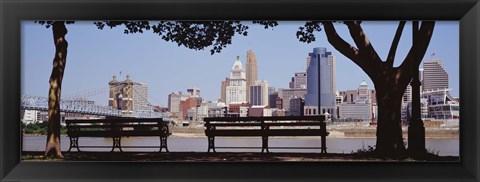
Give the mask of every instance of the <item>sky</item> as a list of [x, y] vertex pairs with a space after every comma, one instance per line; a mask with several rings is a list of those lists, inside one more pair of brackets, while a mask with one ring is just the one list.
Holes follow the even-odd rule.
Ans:
[[[214, 101], [220, 98], [221, 81], [228, 77], [232, 66], [238, 55], [245, 68], [246, 53], [249, 49], [256, 53], [259, 80], [265, 80], [275, 88], [287, 88], [293, 73], [306, 71], [306, 57], [316, 47], [326, 47], [336, 58], [336, 79], [338, 91], [357, 89], [360, 83], [365, 79], [370, 89], [374, 88], [373, 83], [363, 71], [350, 60], [334, 49], [328, 42], [324, 30], [316, 33], [316, 41], [309, 44], [300, 42], [296, 37], [296, 30], [305, 23], [300, 21], [280, 21], [278, 26], [271, 29], [264, 29], [263, 26], [244, 22], [249, 27], [247, 36], [237, 35], [233, 37], [232, 43], [223, 49], [221, 53], [210, 54], [209, 47], [203, 50], [195, 51], [165, 40], [150, 31], [139, 34], [124, 34], [122, 27], [99, 29], [91, 21], [78, 21], [73, 24], [66, 25], [68, 32], [66, 39], [68, 43], [67, 63], [62, 86], [62, 98], [81, 95], [95, 101], [96, 105], [108, 105], [108, 83], [116, 73], [118, 81], [123, 81], [128, 73], [131, 79], [148, 85], [149, 102], [154, 105], [167, 106], [169, 94], [175, 91], [186, 92], [187, 88], [198, 87], [206, 101]], [[31, 21], [22, 21], [21, 26], [21, 92], [26, 95], [47, 97], [52, 63], [55, 51], [52, 30]], [[449, 78], [451, 93], [454, 97], [459, 97], [459, 21], [437, 21], [430, 44], [423, 60], [440, 59], [444, 62]], [[398, 25], [397, 21], [370, 21], [362, 23], [363, 29], [380, 57], [385, 60]], [[411, 22], [407, 22], [396, 55], [394, 66], [400, 65], [411, 46]], [[352, 40], [345, 25], [338, 23], [335, 27], [339, 35], [351, 45], [355, 45]]]

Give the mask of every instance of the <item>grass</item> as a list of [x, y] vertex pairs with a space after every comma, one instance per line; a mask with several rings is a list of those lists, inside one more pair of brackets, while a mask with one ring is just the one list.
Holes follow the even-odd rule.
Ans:
[[[46, 158], [43, 157], [43, 152], [23, 152], [21, 159], [28, 161], [121, 161], [156, 162], [343, 162], [347, 161], [352, 162], [363, 162], [380, 161], [395, 162], [399, 159], [381, 158], [370, 155], [369, 147], [364, 149], [358, 149], [365, 155], [359, 155], [359, 153], [347, 154], [327, 153], [329, 154], [311, 153], [279, 153], [275, 152], [269, 153], [247, 152], [219, 152], [215, 153], [197, 152], [172, 152], [168, 153], [162, 152], [113, 152], [63, 152], [64, 159]], [[459, 161], [459, 157], [451, 157], [438, 156], [429, 159], [435, 161]], [[411, 158], [405, 158], [399, 161], [424, 161]]]

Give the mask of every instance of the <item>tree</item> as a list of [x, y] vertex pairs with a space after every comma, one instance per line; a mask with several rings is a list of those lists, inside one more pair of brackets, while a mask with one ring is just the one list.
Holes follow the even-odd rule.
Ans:
[[[232, 37], [236, 34], [247, 36], [247, 32], [248, 26], [242, 24], [238, 21], [178, 21], [174, 22], [168, 21], [161, 21], [155, 24], [148, 21], [99, 21], [94, 23], [100, 31], [106, 26], [113, 28], [119, 26], [125, 26], [124, 34], [141, 33], [152, 29], [154, 34], [158, 34], [163, 40], [177, 43], [180, 46], [184, 46], [190, 49], [197, 50], [202, 50], [207, 47], [214, 46], [210, 49], [211, 54], [218, 53], [229, 44], [231, 44]], [[60, 137], [60, 107], [61, 89], [66, 63], [68, 43], [65, 37], [68, 31], [65, 25], [75, 23], [72, 21], [36, 21], [47, 28], [52, 27], [55, 49], [52, 72], [50, 77], [50, 81], [48, 111], [48, 126], [46, 147], [44, 156], [64, 157], [61, 152]], [[277, 23], [273, 21], [253, 21], [253, 23], [263, 25], [265, 28], [277, 26]]]
[[412, 79], [414, 74], [418, 74], [418, 67], [422, 60], [428, 47], [434, 29], [435, 21], [423, 21], [419, 27], [419, 21], [413, 21], [412, 32], [413, 38], [412, 45], [407, 55], [401, 65], [397, 67], [393, 66], [395, 55], [406, 21], [400, 21], [391, 45], [387, 58], [383, 61], [378, 55], [361, 26], [361, 21], [344, 21], [343, 23], [348, 27], [350, 35], [355, 43], [356, 47], [352, 46], [339, 36], [336, 31], [332, 21], [308, 21], [297, 33], [297, 37], [300, 41], [309, 43], [315, 40], [314, 32], [322, 30], [321, 27], [322, 24], [329, 43], [342, 54], [351, 60], [363, 70], [370, 78], [373, 82], [375, 87], [378, 107], [378, 118], [376, 147], [375, 152], [380, 155], [385, 156], [397, 156], [405, 152], [403, 141], [401, 126], [401, 102], [404, 91]]

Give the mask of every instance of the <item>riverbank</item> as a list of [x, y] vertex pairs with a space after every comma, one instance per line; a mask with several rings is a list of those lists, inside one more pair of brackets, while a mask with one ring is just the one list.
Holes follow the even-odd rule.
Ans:
[[[109, 152], [63, 152], [64, 158], [62, 159], [51, 159], [43, 157], [43, 152], [22, 152], [22, 160], [25, 161], [104, 161], [121, 161], [158, 162], [367, 162], [365, 161], [372, 162], [379, 161], [386, 162], [414, 162], [419, 160], [409, 159], [396, 160], [394, 159], [384, 159], [368, 157], [354, 154], [343, 154], [331, 153], [327, 154], [311, 153], [282, 153], [234, 152], [219, 152], [215, 153], [197, 152], [172, 152], [168, 153], [150, 152], [117, 152], [113, 153]], [[458, 162], [460, 157], [452, 156], [433, 156], [433, 155], [422, 161], [445, 161]]]
[[[376, 126], [358, 126], [340, 127], [328, 127], [327, 130], [329, 133], [328, 138], [376, 138]], [[431, 139], [459, 139], [459, 128], [454, 128], [426, 127], [425, 130], [425, 137]], [[171, 127], [170, 130], [172, 133], [172, 137], [184, 137], [188, 138], [193, 137], [205, 137], [204, 129], [201, 127]], [[408, 138], [408, 130], [407, 126], [402, 128], [404, 138]]]

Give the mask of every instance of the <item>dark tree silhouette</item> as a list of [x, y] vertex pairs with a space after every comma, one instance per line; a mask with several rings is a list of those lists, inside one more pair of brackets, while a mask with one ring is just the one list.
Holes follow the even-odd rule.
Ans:
[[[141, 33], [145, 31], [153, 30], [153, 34], [158, 34], [163, 40], [176, 43], [180, 46], [195, 50], [203, 50], [204, 48], [211, 47], [210, 54], [219, 53], [224, 48], [231, 43], [233, 37], [236, 33], [247, 37], [247, 33], [248, 26], [242, 24], [238, 21], [162, 21], [155, 23], [147, 21], [98, 21], [93, 23], [101, 30], [106, 26], [111, 28], [119, 26], [125, 26], [124, 34]], [[65, 37], [68, 31], [65, 25], [75, 23], [72, 21], [35, 21], [47, 28], [52, 28], [54, 43], [56, 50], [54, 55], [52, 72], [50, 78], [49, 100], [48, 107], [48, 116], [49, 120], [45, 153], [45, 156], [62, 157], [60, 141], [60, 107], [61, 89], [66, 63], [68, 43]], [[253, 21], [253, 23], [262, 25], [266, 28], [273, 27], [278, 23], [274, 21]]]
[[[333, 25], [333, 21], [309, 21], [296, 33], [299, 41], [309, 43], [315, 41], [314, 32], [321, 31], [321, 24], [325, 30], [329, 43], [336, 49], [360, 67], [372, 80], [376, 89], [378, 106], [378, 118], [376, 152], [382, 155], [391, 155], [395, 156], [404, 152], [404, 148], [401, 127], [401, 98], [408, 84], [412, 80], [413, 74], [418, 74], [416, 69], [420, 64], [428, 46], [432, 35], [435, 23], [431, 21], [423, 21], [420, 28], [413, 29], [413, 38], [412, 46], [408, 54], [400, 66], [393, 67], [396, 50], [406, 22], [400, 21], [388, 55], [385, 62], [379, 57], [362, 28], [361, 21], [346, 21], [342, 22], [348, 27], [351, 36], [357, 47], [352, 46], [341, 38], [337, 33]], [[202, 50], [210, 46], [211, 54], [217, 53], [230, 44], [233, 36], [237, 34], [247, 36], [247, 26], [238, 21], [161, 21], [154, 23], [147, 21], [99, 21], [94, 23], [100, 31], [107, 26], [111, 28], [123, 25], [125, 34], [140, 33], [151, 30], [167, 42], [173, 42], [193, 50]], [[45, 155], [62, 156], [60, 148], [60, 110], [59, 106], [62, 80], [66, 64], [67, 44], [65, 37], [67, 30], [65, 25], [74, 22], [54, 21], [38, 21], [48, 28], [52, 27], [56, 49], [50, 81], [49, 100], [49, 125]], [[253, 21], [253, 23], [262, 25], [266, 28], [278, 26], [277, 21]], [[414, 27], [418, 27], [418, 21], [413, 21]]]
[[308, 21], [297, 33], [297, 37], [300, 41], [309, 43], [315, 41], [315, 37], [314, 32], [321, 31], [321, 25], [323, 25], [328, 41], [333, 47], [360, 67], [370, 78], [373, 82], [375, 87], [378, 107], [378, 113], [377, 138], [375, 151], [378, 155], [385, 156], [398, 156], [406, 152], [403, 142], [401, 123], [401, 99], [406, 88], [412, 79], [414, 74], [418, 74], [418, 67], [424, 56], [433, 33], [435, 21], [423, 21], [419, 27], [419, 21], [413, 21], [412, 33], [413, 37], [412, 45], [407, 55], [401, 65], [397, 67], [393, 66], [396, 50], [406, 22], [400, 21], [395, 35], [392, 42], [387, 58], [383, 61], [378, 55], [361, 26], [361, 21], [342, 21], [348, 27], [350, 35], [355, 43], [356, 47], [352, 46], [339, 36], [336, 31], [332, 21]]

